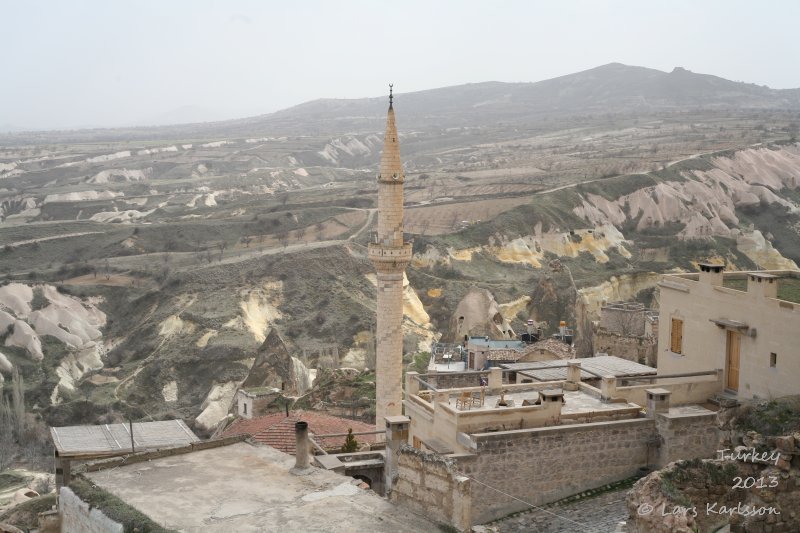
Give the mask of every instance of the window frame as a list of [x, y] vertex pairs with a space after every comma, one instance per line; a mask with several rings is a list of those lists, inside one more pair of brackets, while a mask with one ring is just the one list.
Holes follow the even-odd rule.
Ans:
[[671, 317], [670, 328], [670, 351], [675, 354], [681, 355], [685, 355], [683, 352], [683, 344], [684, 320], [679, 317]]

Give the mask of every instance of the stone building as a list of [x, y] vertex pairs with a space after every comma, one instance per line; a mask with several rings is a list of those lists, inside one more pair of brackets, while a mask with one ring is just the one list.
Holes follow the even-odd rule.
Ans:
[[497, 367], [507, 363], [514, 363], [542, 361], [573, 358], [575, 354], [574, 349], [563, 341], [553, 338], [542, 340], [529, 344], [519, 340], [495, 340], [484, 336], [476, 337], [472, 336], [465, 341], [465, 348], [467, 355], [467, 368], [473, 370], [485, 370], [491, 367]]
[[[270, 406], [274, 405], [278, 399], [283, 398], [281, 391], [277, 388], [265, 387], [259, 388], [241, 388], [237, 390], [235, 397], [237, 415], [241, 418], [249, 419], [266, 414], [270, 410]], [[273, 410], [280, 408], [280, 406], [275, 406]]]
[[646, 309], [644, 305], [638, 302], [613, 302], [605, 304], [601, 307], [600, 320], [593, 336], [594, 350], [596, 354], [608, 354], [655, 366], [657, 362], [656, 345], [658, 333], [658, 317], [657, 312]]
[[[722, 390], [722, 373], [712, 370], [683, 380], [656, 374], [656, 369], [611, 356], [568, 360], [509, 364], [478, 373], [486, 377], [486, 385], [447, 388], [429, 381], [432, 376], [407, 372], [405, 398], [406, 417], [387, 417], [386, 484], [390, 500], [436, 517], [465, 532], [473, 524], [481, 524], [536, 505], [542, 505], [628, 478], [645, 469], [663, 466], [674, 460], [713, 456], [718, 448], [720, 435], [716, 425], [717, 413], [699, 405]], [[395, 445], [392, 425], [403, 430], [397, 432], [402, 445]]]
[[784, 271], [724, 272], [724, 265], [700, 264], [700, 273], [665, 275], [660, 283], [660, 323], [658, 365], [659, 374], [704, 371], [720, 369], [724, 376], [725, 390], [741, 399], [759, 398], [770, 399], [800, 393], [800, 303], [778, 298], [779, 292], [785, 292], [789, 298], [800, 288], [800, 271]]
[[604, 329], [608, 331], [624, 335], [645, 336], [645, 318], [646, 310], [644, 305], [638, 302], [611, 302], [601, 306], [600, 323], [600, 328]]
[[403, 192], [404, 174], [399, 151], [399, 139], [396, 128], [392, 94], [390, 85], [389, 105], [383, 149], [378, 177], [378, 228], [376, 241], [369, 244], [369, 257], [377, 272], [376, 384], [376, 418], [378, 427], [383, 427], [384, 417], [402, 414], [403, 302], [403, 282], [405, 269], [412, 256], [412, 245], [404, 240], [403, 219]]

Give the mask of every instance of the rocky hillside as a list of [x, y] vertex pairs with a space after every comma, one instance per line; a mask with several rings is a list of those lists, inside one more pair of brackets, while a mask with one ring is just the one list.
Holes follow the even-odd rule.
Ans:
[[[276, 245], [259, 250], [239, 243], [237, 249], [192, 252], [192, 236], [183, 234], [182, 252], [147, 253], [148, 241], [166, 229], [143, 225], [133, 232], [118, 223], [101, 236], [85, 235], [108, 249], [134, 250], [96, 268], [52, 270], [48, 282], [20, 278], [0, 288], [0, 325], [3, 329], [0, 374], [9, 377], [12, 366], [18, 367], [26, 382], [28, 405], [54, 424], [120, 419], [177, 416], [193, 421], [199, 431], [210, 431], [226, 415], [236, 388], [254, 369], [280, 367], [292, 383], [307, 383], [313, 368], [370, 367], [374, 352], [374, 275], [365, 253], [368, 231], [350, 233], [351, 239]], [[732, 268], [795, 268], [800, 258], [800, 146], [784, 145], [697, 156], [654, 172], [607, 178], [530, 196], [528, 201], [484, 222], [468, 224], [453, 233], [414, 237], [414, 258], [408, 272], [404, 301], [407, 354], [426, 350], [435, 339], [455, 340], [466, 331], [500, 337], [522, 331], [530, 317], [551, 333], [561, 319], [578, 329], [579, 353], [592, 353], [589, 322], [597, 317], [601, 301], [636, 298], [651, 305], [658, 273], [674, 268], [693, 269], [697, 260], [723, 260]], [[45, 240], [38, 248], [18, 241], [5, 255], [34, 265], [38, 254], [56, 253]], [[271, 331], [278, 332], [288, 346], [280, 361], [265, 361], [258, 349]], [[69, 231], [82, 235], [102, 228], [76, 225]], [[365, 229], [375, 222], [367, 216], [359, 219]], [[258, 383], [278, 383], [263, 375]]]

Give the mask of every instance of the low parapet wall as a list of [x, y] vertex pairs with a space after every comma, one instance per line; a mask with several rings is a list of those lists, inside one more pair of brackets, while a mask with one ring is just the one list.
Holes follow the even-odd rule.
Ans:
[[706, 376], [658, 379], [646, 384], [627, 386], [615, 386], [613, 393], [614, 398], [622, 398], [631, 403], [645, 406], [647, 401], [646, 390], [657, 387], [665, 389], [671, 392], [670, 405], [701, 404], [723, 391], [723, 384], [722, 369]]
[[68, 532], [99, 533], [124, 533], [124, 525], [109, 518], [99, 508], [93, 508], [79, 497], [68, 487], [60, 487], [58, 505], [61, 522], [61, 531]]
[[233, 436], [194, 443], [185, 446], [137, 453], [105, 460], [97, 460], [92, 462], [80, 464], [78, 471], [85, 472], [97, 471], [169, 456], [184, 454], [202, 450], [225, 446], [246, 440], [250, 437], [247, 435], [236, 435]]

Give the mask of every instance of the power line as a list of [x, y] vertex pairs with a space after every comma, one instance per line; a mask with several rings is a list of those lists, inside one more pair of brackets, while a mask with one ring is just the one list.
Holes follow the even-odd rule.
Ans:
[[482, 482], [472, 477], [461, 472], [457, 473], [477, 483], [515, 500], [520, 502], [532, 508], [546, 513], [576, 525], [582, 530], [592, 532], [593, 530], [589, 529], [586, 525], [538, 506], [505, 492], [495, 487]]

